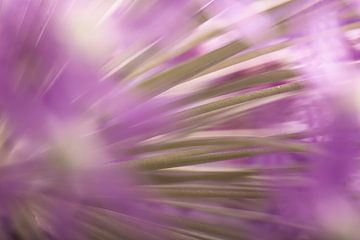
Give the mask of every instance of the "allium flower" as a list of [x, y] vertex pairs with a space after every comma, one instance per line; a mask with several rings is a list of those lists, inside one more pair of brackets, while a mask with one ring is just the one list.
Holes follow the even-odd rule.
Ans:
[[272, 230], [274, 239], [358, 239], [359, 216], [358, 202], [352, 188], [354, 176], [358, 171], [358, 153], [359, 120], [353, 97], [354, 93], [352, 87], [357, 85], [358, 72], [352, 64], [352, 56], [349, 50], [350, 44], [345, 38], [344, 26], [340, 25], [340, 3], [333, 1], [323, 1], [304, 14], [297, 17], [296, 24], [302, 22], [305, 32], [298, 41], [306, 57], [301, 58], [301, 66], [305, 71], [304, 77], [310, 87], [309, 91], [303, 97], [307, 98], [306, 108], [298, 111], [304, 112], [303, 120], [311, 134], [309, 138], [303, 140], [313, 143], [315, 151], [305, 156], [307, 171], [298, 175], [301, 181], [294, 186], [287, 184], [279, 183], [279, 189], [272, 202], [269, 206], [272, 213], [279, 215], [293, 223], [295, 227], [279, 227], [273, 224], [263, 227], [265, 234]]
[[360, 222], [358, 195], [358, 161], [359, 105], [356, 98], [358, 73], [356, 60], [358, 16], [351, 6], [357, 1], [270, 1], [200, 0], [192, 1], [152, 0], [146, 1], [124, 0], [65, 1], [41, 0], [6, 0], [1, 2], [0, 17], [0, 239], [135, 239], [172, 239], [177, 240], [214, 239], [358, 239]]

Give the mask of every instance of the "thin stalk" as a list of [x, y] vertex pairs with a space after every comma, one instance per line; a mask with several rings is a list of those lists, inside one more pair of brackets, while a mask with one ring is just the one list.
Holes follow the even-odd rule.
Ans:
[[222, 47], [203, 55], [176, 66], [153, 76], [139, 84], [138, 88], [147, 92], [155, 92], [159, 93], [169, 89], [178, 84], [188, 80], [195, 75], [216, 64], [242, 51], [248, 47], [248, 45], [242, 42], [234, 41]]
[[250, 101], [267, 97], [277, 95], [283, 93], [291, 92], [300, 90], [304, 87], [301, 83], [297, 82], [292, 82], [294, 83], [289, 83], [278, 86], [273, 87], [255, 91], [238, 96], [231, 97], [219, 100], [188, 109], [184, 110], [176, 115], [187, 118], [199, 115], [217, 110], [224, 108], [230, 107]]
[[241, 90], [263, 84], [280, 82], [297, 76], [297, 72], [290, 70], [275, 70], [271, 71], [254, 74], [253, 76], [241, 77], [243, 76], [232, 78], [220, 85], [216, 86], [211, 86], [197, 92], [188, 96], [183, 99], [179, 100], [179, 103], [183, 104], [187, 104], [206, 99], [223, 95], [240, 91]]
[[130, 161], [127, 163], [136, 168], [149, 171], [163, 169], [178, 167], [193, 165], [212, 162], [228, 160], [238, 158], [244, 158], [273, 152], [275, 150], [263, 149], [250, 149], [252, 150], [247, 150], [227, 152], [218, 152], [214, 153], [202, 154], [197, 155], [185, 153], [177, 153], [170, 155], [156, 157], [152, 157]]
[[[146, 176], [151, 179], [151, 182], [156, 184], [167, 184], [180, 183], [206, 181], [221, 182], [225, 181], [228, 182], [232, 182], [240, 179], [245, 180], [249, 177], [254, 175], [272, 173], [277, 172], [275, 173], [283, 172], [285, 173], [301, 171], [303, 168], [302, 166], [292, 165], [293, 166], [277, 167], [245, 167], [237, 169], [237, 168], [229, 170], [213, 169], [215, 170], [196, 170], [196, 168], [192, 168], [188, 170], [183, 169], [169, 170], [171, 169], [157, 171], [148, 173]], [[246, 184], [243, 182], [238, 186], [245, 187], [257, 187], [263, 185]]]

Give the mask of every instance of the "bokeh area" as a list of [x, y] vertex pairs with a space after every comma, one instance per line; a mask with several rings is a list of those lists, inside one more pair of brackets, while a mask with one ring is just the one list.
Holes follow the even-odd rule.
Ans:
[[0, 0], [0, 240], [360, 240], [360, 0]]

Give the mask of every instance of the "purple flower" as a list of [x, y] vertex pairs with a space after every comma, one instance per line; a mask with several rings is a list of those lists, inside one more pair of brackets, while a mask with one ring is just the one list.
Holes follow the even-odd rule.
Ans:
[[[100, 61], [94, 61], [93, 56], [80, 54], [89, 49], [75, 49], [77, 42], [69, 43], [70, 36], [65, 38], [58, 33], [69, 27], [64, 22], [64, 5], [53, 3], [46, 4], [41, 1], [5, 1], [0, 23], [1, 38], [0, 103], [1, 120], [7, 130], [0, 150], [4, 152], [1, 165], [1, 217], [6, 223], [0, 227], [0, 234], [5, 237], [11, 232], [25, 238], [47, 239], [49, 234], [56, 239], [86, 239], [96, 234], [96, 223], [110, 221], [107, 211], [143, 219], [147, 214], [140, 212], [141, 198], [135, 186], [136, 178], [128, 174], [128, 167], [113, 166], [115, 161], [124, 160], [125, 156], [117, 155], [113, 156], [106, 146], [110, 143], [105, 140], [108, 136], [100, 124], [122, 125], [122, 131], [112, 133], [112, 140], [118, 142], [126, 139], [135, 143], [143, 139], [140, 135], [150, 137], [159, 126], [167, 123], [162, 118], [144, 119], [149, 113], [142, 113], [139, 109], [157, 111], [157, 103], [142, 103], [134, 98], [135, 94], [125, 90], [112, 79], [102, 80]], [[25, 221], [29, 226], [16, 225], [20, 221]], [[114, 226], [109, 226], [109, 232], [114, 230]], [[23, 207], [28, 213], [19, 212]], [[113, 233], [117, 237], [124, 233]]]
[[356, 98], [358, 73], [355, 60], [356, 38], [353, 33], [357, 21], [347, 2], [323, 1], [316, 3], [309, 1], [183, 1], [161, 0], [137, 1], [70, 1], [6, 0], [1, 4], [0, 30], [0, 239], [155, 239], [350, 239], [356, 239], [360, 219], [358, 199], [358, 160], [359, 108]]
[[310, 11], [298, 17], [298, 22], [294, 22], [300, 24], [304, 39], [299, 39], [299, 52], [300, 58], [303, 62], [304, 66], [304, 71], [310, 80], [309, 82], [315, 86], [318, 91], [326, 92], [333, 91], [340, 88], [346, 90], [346, 86], [354, 80], [354, 69], [350, 63], [352, 59], [350, 48], [352, 47], [347, 40], [341, 24], [339, 5], [338, 1], [325, 1], [317, 5]]
[[[348, 47], [338, 21], [338, 10], [336, 3], [329, 1], [321, 4], [305, 14], [305, 28], [307, 32], [299, 42], [306, 42], [302, 49], [310, 54], [303, 58], [302, 66], [305, 70], [305, 77], [310, 87], [307, 95], [309, 104], [305, 105], [306, 109], [298, 109], [304, 112], [303, 119], [312, 137], [305, 140], [311, 142], [315, 151], [306, 154], [306, 170], [296, 176], [301, 180], [295, 185], [278, 182], [278, 192], [269, 203], [269, 211], [273, 214], [278, 215], [290, 222], [293, 226], [280, 228], [275, 224], [261, 225], [266, 235], [273, 231], [274, 239], [356, 239], [358, 235], [357, 229], [360, 225], [359, 204], [355, 197], [356, 193], [351, 189], [358, 166], [357, 161], [358, 153], [359, 120], [356, 113], [356, 109], [352, 96], [354, 91], [350, 89], [355, 83], [357, 72], [349, 64], [352, 55], [348, 52]], [[302, 15], [297, 18], [304, 22], [304, 16]], [[324, 42], [324, 38], [329, 40]]]

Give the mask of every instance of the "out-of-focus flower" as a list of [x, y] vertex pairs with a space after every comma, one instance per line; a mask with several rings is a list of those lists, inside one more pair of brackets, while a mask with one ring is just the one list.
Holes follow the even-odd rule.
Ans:
[[304, 1], [290, 0], [268, 1], [201, 0], [193, 1], [151, 0], [147, 1], [117, 0], [72, 1], [4, 0], [0, 11], [0, 239], [135, 239], [172, 239], [177, 240], [214, 239], [356, 239], [359, 224], [357, 179], [358, 173], [358, 110], [353, 85], [358, 76], [355, 58], [357, 21], [349, 1]]
[[351, 60], [350, 45], [345, 38], [345, 34], [341, 28], [340, 15], [338, 3], [336, 2], [328, 2], [320, 3], [318, 7], [307, 14], [299, 21], [303, 21], [304, 40], [299, 40], [304, 42], [305, 47], [301, 49], [306, 56], [304, 58], [305, 70], [309, 72], [309, 77], [318, 90], [319, 91], [332, 91], [346, 88], [347, 85], [353, 81], [354, 72], [354, 68], [349, 64]]
[[303, 24], [301, 29], [306, 32], [298, 41], [305, 56], [302, 60], [301, 68], [305, 69], [305, 78], [311, 88], [305, 96], [308, 102], [305, 109], [297, 109], [304, 112], [303, 118], [311, 137], [305, 141], [311, 141], [316, 151], [306, 155], [306, 162], [307, 170], [302, 174], [298, 175], [299, 183], [294, 186], [278, 182], [280, 187], [273, 203], [269, 205], [272, 213], [277, 214], [292, 222], [294, 226], [281, 228], [272, 223], [263, 227], [265, 233], [274, 232], [274, 239], [339, 239], [356, 239], [358, 235], [359, 219], [359, 204], [351, 187], [354, 175], [358, 170], [358, 153], [359, 119], [353, 96], [354, 92], [352, 87], [357, 85], [358, 72], [352, 64], [352, 56], [349, 50], [350, 43], [346, 41], [343, 27], [340, 23], [339, 3], [335, 1], [326, 1], [318, 4], [316, 8], [310, 10], [306, 13], [297, 17], [296, 24]]

